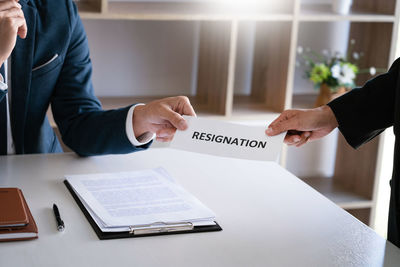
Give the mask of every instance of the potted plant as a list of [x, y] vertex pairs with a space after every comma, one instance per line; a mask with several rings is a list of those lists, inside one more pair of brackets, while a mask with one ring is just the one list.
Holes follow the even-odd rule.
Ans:
[[355, 87], [355, 80], [358, 73], [368, 73], [371, 75], [375, 75], [379, 71], [385, 71], [374, 67], [360, 70], [357, 63], [364, 54], [352, 51], [355, 41], [351, 40], [347, 55], [343, 56], [338, 52], [330, 52], [325, 50], [320, 54], [307, 48], [305, 52], [302, 47], [298, 47], [297, 52], [301, 55], [302, 61], [296, 62], [297, 66], [305, 65], [305, 78], [309, 79], [314, 85], [315, 89], [319, 90], [319, 94], [315, 103], [316, 107], [326, 104], [334, 98]]

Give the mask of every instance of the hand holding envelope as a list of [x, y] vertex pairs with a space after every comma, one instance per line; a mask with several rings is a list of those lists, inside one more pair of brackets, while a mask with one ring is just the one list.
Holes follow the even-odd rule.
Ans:
[[270, 161], [277, 161], [281, 150], [286, 132], [276, 136], [270, 137], [265, 134], [265, 128], [261, 126], [248, 126], [220, 121], [194, 117], [184, 116], [188, 124], [188, 128], [184, 131], [177, 131], [170, 145], [171, 148], [179, 149], [193, 152], [209, 154], [217, 156], [238, 158], [243, 159]]

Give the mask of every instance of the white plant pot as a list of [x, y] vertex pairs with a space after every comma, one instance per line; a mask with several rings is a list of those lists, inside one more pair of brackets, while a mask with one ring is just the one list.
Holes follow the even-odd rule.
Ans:
[[352, 4], [352, 0], [332, 0], [332, 4], [333, 12], [344, 15], [348, 14], [350, 10]]

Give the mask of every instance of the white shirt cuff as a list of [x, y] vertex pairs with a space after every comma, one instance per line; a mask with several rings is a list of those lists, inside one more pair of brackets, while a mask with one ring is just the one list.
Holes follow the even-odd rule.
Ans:
[[8, 85], [5, 83], [4, 82], [4, 78], [0, 73], [0, 90], [4, 90], [3, 91], [8, 89]]
[[132, 144], [134, 146], [141, 146], [147, 144], [151, 141], [156, 137], [156, 134], [152, 134], [151, 132], [147, 132], [136, 138], [134, 133], [132, 120], [135, 107], [141, 105], [145, 105], [141, 103], [139, 104], [133, 105], [129, 110], [127, 115], [126, 122], [126, 134], [129, 140]]

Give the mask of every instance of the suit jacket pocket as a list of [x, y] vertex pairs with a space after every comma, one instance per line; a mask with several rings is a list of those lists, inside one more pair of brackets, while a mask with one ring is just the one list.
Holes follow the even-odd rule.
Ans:
[[32, 70], [32, 77], [37, 77], [47, 73], [54, 69], [62, 63], [61, 57], [57, 54], [56, 54], [44, 63], [34, 67]]

